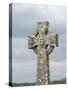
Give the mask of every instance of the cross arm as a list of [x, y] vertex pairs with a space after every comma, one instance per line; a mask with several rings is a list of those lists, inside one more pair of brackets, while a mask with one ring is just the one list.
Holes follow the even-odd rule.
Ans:
[[38, 46], [37, 38], [36, 37], [32, 35], [33, 36], [28, 36], [28, 47], [29, 49], [33, 49]]
[[49, 44], [49, 45], [57, 47], [58, 45], [58, 35], [56, 34], [51, 33], [53, 34], [49, 34], [47, 38], [47, 44]]
[[33, 48], [37, 47], [38, 43], [37, 42], [37, 36], [39, 33], [39, 29], [36, 29], [32, 34], [31, 36], [28, 36], [28, 48], [31, 49], [35, 49]]
[[47, 44], [48, 45], [47, 50], [47, 54], [50, 54], [53, 50], [54, 48], [58, 46], [58, 35], [56, 34], [51, 33], [53, 34], [48, 35]]

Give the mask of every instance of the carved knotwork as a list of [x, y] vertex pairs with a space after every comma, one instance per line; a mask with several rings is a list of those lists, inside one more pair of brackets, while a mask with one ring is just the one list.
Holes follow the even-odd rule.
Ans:
[[[33, 50], [37, 55], [38, 53], [38, 49], [37, 48], [41, 45], [42, 45], [49, 55], [51, 53], [56, 45], [57, 47], [58, 45], [58, 35], [56, 34], [54, 34], [50, 32], [48, 32], [48, 28], [46, 26], [46, 30], [43, 24], [42, 29], [41, 27], [36, 30], [32, 35], [28, 37], [29, 39], [28, 44], [29, 42], [28, 46], [30, 49], [34, 49]], [[41, 23], [40, 22], [40, 24], [41, 24]], [[39, 25], [38, 24], [38, 26], [39, 26]]]

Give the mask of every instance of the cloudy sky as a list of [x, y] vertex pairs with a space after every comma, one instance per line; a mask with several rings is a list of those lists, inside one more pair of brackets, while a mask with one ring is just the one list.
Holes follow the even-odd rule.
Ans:
[[13, 74], [13, 82], [21, 83], [24, 82], [35, 82], [36, 80], [36, 75], [37, 63], [37, 59], [35, 53], [30, 49], [28, 49], [28, 36], [32, 34], [31, 33], [35, 30], [37, 26], [37, 22], [42, 21], [49, 21], [50, 27], [49, 25], [49, 30], [52, 32], [57, 33], [59, 36], [59, 46], [54, 49], [54, 50], [49, 57], [50, 57], [50, 79], [53, 80], [58, 80], [62, 79], [66, 77], [66, 7], [60, 6], [51, 6], [43, 5], [25, 4], [13, 4], [12, 9], [13, 10], [12, 13], [12, 18], [13, 16], [12, 21], [12, 56], [13, 68], [12, 66], [13, 71], [12, 76]]

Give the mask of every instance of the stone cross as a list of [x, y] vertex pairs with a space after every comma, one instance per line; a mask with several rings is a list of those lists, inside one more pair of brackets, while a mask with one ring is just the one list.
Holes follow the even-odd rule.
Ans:
[[34, 33], [30, 36], [28, 36], [28, 47], [29, 49], [33, 49], [33, 50], [36, 54], [38, 59], [37, 62], [37, 75], [36, 84], [39, 85], [47, 85], [49, 82], [49, 55], [53, 50], [55, 46], [58, 46], [58, 35], [54, 33], [50, 32], [49, 31], [49, 22], [45, 21], [47, 22], [38, 22], [37, 28], [35, 32], [32, 32]]

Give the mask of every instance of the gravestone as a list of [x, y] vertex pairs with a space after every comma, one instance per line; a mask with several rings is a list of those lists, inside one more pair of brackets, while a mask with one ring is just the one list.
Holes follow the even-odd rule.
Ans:
[[52, 51], [53, 51], [54, 47], [58, 46], [58, 35], [54, 33], [50, 32], [49, 31], [49, 22], [45, 21], [47, 22], [38, 22], [37, 27], [37, 29], [33, 32], [31, 36], [28, 36], [28, 48], [30, 49], [34, 49], [32, 50], [36, 53], [37, 57], [37, 75], [36, 84], [39, 85], [47, 85], [48, 84], [50, 79], [48, 78], [50, 77], [49, 73], [50, 75], [49, 70], [49, 56]]

